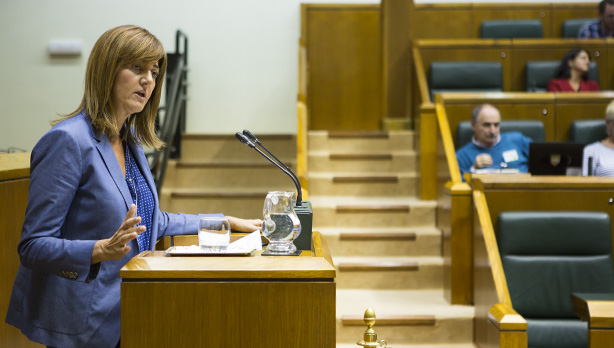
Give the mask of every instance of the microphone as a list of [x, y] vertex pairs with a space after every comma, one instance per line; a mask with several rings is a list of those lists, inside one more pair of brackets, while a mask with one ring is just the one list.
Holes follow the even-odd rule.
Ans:
[[[281, 170], [292, 179], [297, 189], [297, 193], [296, 206], [299, 207], [302, 205], [302, 192], [300, 183], [296, 175], [282, 162], [272, 154], [264, 147], [252, 133], [247, 130], [243, 130], [243, 134], [238, 131], [235, 135], [238, 140], [242, 143], [255, 150]], [[271, 157], [268, 156], [257, 147], [262, 147]], [[272, 156], [275, 160], [271, 159]]]
[[[298, 182], [297, 188], [300, 192], [300, 182], [297, 177], [288, 166], [287, 166], [274, 155], [265, 147], [262, 144], [256, 137], [254, 134], [249, 131], [250, 130], [245, 129], [244, 131], [243, 129], [243, 135], [244, 135], [250, 140], [257, 145], [266, 151], [268, 155], [270, 155], [274, 159], [281, 165], [293, 176], [293, 180], [295, 183]], [[297, 199], [298, 201], [298, 196]]]
[[[313, 211], [310, 201], [302, 201], [302, 191], [300, 183], [297, 176], [282, 162], [263, 146], [257, 138], [248, 130], [244, 130], [243, 133], [238, 132], [234, 135], [244, 144], [255, 150], [280, 169], [293, 180], [297, 189], [297, 197], [295, 211], [300, 221], [302, 227], [300, 235], [293, 242], [298, 250], [312, 250], [312, 233]], [[260, 148], [264, 149], [270, 156], [270, 157], [260, 150]], [[271, 159], [272, 156], [275, 160]]]

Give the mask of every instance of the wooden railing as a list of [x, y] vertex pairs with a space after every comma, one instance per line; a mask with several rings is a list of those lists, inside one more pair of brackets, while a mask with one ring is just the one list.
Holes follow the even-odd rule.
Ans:
[[492, 222], [485, 196], [482, 187], [473, 187], [473, 199], [476, 217], [475, 252], [475, 266], [476, 270], [475, 281], [476, 294], [474, 303], [476, 312], [475, 323], [475, 342], [481, 346], [490, 346], [514, 348], [527, 347], [527, 322], [513, 309]]

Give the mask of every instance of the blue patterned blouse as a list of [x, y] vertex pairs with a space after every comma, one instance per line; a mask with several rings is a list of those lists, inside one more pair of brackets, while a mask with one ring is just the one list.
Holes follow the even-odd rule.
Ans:
[[150, 245], [153, 211], [155, 206], [153, 193], [147, 184], [145, 179], [140, 171], [131, 151], [129, 146], [125, 145], [126, 181], [134, 203], [137, 207], [137, 211], [136, 216], [141, 216], [141, 223], [138, 225], [145, 225], [147, 230], [137, 236], [137, 241], [139, 248], [139, 252], [150, 250]]

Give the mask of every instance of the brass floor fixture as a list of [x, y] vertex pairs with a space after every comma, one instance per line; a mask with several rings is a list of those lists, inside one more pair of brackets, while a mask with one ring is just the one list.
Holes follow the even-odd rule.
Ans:
[[376, 334], [373, 328], [376, 321], [375, 311], [371, 308], [367, 308], [364, 315], [364, 322], [368, 327], [363, 336], [363, 340], [357, 342], [357, 345], [365, 347], [388, 347], [386, 340], [377, 341], [377, 332]]

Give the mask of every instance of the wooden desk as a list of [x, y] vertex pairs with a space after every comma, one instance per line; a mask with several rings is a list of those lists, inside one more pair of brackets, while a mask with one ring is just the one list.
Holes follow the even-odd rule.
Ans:
[[588, 321], [589, 331], [589, 348], [605, 347], [614, 343], [614, 293], [599, 294], [579, 293], [574, 293], [571, 297], [574, 307], [574, 313], [584, 321]]
[[119, 273], [122, 279], [121, 298], [121, 318], [122, 346], [177, 347], [334, 347], [336, 326], [335, 305], [335, 268], [331, 263], [328, 251], [318, 232], [314, 232], [315, 251], [304, 251], [300, 257], [266, 257], [258, 255], [246, 257], [168, 257], [161, 251], [132, 259]]
[[[0, 157], [0, 261], [3, 266], [3, 271], [0, 277], [0, 312], [4, 319], [7, 311], [13, 285], [19, 265], [19, 257], [17, 253], [17, 246], [21, 237], [21, 231], [26, 209], [29, 185], [30, 167], [30, 153], [14, 153], [8, 154], [2, 153]], [[0, 347], [41, 347], [41, 345], [30, 341], [16, 328], [7, 324], [2, 320], [0, 324]]]

